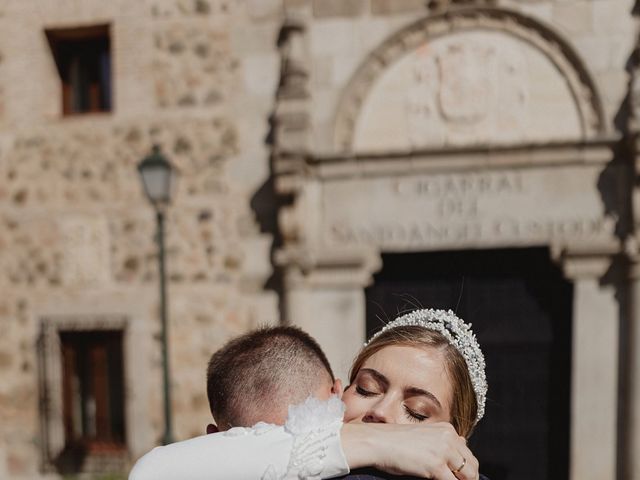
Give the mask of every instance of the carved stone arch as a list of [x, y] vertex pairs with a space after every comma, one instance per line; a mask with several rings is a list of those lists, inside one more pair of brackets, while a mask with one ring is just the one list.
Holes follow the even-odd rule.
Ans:
[[584, 63], [569, 43], [549, 27], [523, 14], [504, 9], [487, 7], [464, 7], [424, 18], [393, 34], [369, 55], [357, 70], [342, 94], [336, 111], [334, 136], [335, 146], [338, 151], [351, 151], [353, 147], [355, 130], [362, 107], [378, 78], [396, 61], [429, 41], [433, 41], [451, 34], [474, 31], [493, 32], [504, 34], [525, 43], [547, 58], [563, 79], [574, 103], [579, 123], [579, 140], [596, 138], [606, 133], [607, 129], [600, 97], [594, 82]]

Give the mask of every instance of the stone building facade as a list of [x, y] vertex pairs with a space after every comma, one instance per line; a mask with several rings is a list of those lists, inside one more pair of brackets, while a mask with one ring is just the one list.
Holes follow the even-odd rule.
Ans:
[[[640, 392], [640, 315], [636, 239], [638, 102], [635, 4], [629, 0], [158, 0], [139, 1], [6, 0], [0, 4], [0, 391], [0, 478], [59, 478], [68, 430], [64, 339], [79, 333], [117, 332], [123, 366], [124, 452], [101, 451], [76, 469], [95, 476], [121, 470], [157, 443], [163, 430], [157, 283], [153, 213], [142, 193], [135, 165], [158, 143], [181, 173], [167, 222], [171, 375], [176, 436], [181, 439], [200, 434], [209, 417], [204, 385], [204, 367], [211, 352], [232, 336], [259, 324], [284, 322], [301, 325], [319, 339], [341, 377], [365, 336], [371, 294], [394, 255], [539, 249], [570, 287], [567, 344], [567, 439], [558, 453], [570, 479], [640, 479]], [[64, 84], [50, 39], [59, 32], [105, 25], [110, 45], [112, 104], [105, 112], [70, 115], [64, 111]], [[493, 478], [522, 478], [496, 468]]]

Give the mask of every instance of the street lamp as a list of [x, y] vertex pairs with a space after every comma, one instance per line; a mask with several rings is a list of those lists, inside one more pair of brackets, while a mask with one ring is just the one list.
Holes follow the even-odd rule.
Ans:
[[167, 303], [165, 269], [164, 223], [165, 219], [165, 211], [170, 202], [172, 186], [174, 182], [175, 172], [167, 158], [162, 154], [158, 145], [154, 145], [151, 154], [144, 158], [138, 165], [138, 169], [146, 195], [153, 206], [156, 213], [157, 227], [158, 257], [159, 268], [161, 333], [163, 371], [164, 407], [165, 430], [162, 442], [165, 445], [173, 442], [173, 436], [171, 410], [171, 404], [167, 331]]

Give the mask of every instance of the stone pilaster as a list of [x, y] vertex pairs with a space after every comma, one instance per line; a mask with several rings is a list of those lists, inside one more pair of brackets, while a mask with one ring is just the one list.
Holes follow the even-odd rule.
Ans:
[[319, 342], [326, 354], [334, 370], [336, 376], [346, 381], [349, 367], [356, 353], [365, 341], [365, 298], [364, 289], [371, 281], [372, 275], [381, 265], [379, 254], [365, 249], [333, 251], [289, 248], [278, 252], [276, 260], [284, 269], [284, 319], [287, 324], [296, 325], [308, 332]]
[[637, 452], [640, 448], [640, 350], [640, 281], [640, 253], [638, 228], [640, 224], [640, 190], [637, 185], [640, 174], [640, 72], [639, 59], [636, 44], [636, 51], [632, 59], [631, 80], [629, 88], [629, 100], [628, 137], [631, 154], [634, 183], [631, 188], [632, 233], [627, 240], [627, 251], [630, 259], [629, 266], [629, 283], [628, 316], [624, 349], [624, 390], [624, 417], [622, 437], [623, 438], [622, 473], [623, 478], [631, 480], [640, 480], [640, 457]]
[[624, 360], [624, 377], [625, 387], [623, 391], [625, 395], [625, 418], [623, 424], [624, 447], [622, 472], [625, 479], [634, 480], [640, 480], [640, 457], [638, 453], [640, 449], [640, 352], [638, 348], [640, 344], [640, 259], [637, 255], [632, 258], [629, 268], [629, 287], [628, 320], [626, 326], [626, 344]]
[[565, 274], [574, 284], [572, 359], [570, 480], [612, 480], [616, 478], [617, 470], [618, 374], [619, 318], [620, 314], [614, 285], [605, 285], [602, 280], [612, 265], [612, 252], [597, 252], [586, 250], [563, 253], [561, 257]]

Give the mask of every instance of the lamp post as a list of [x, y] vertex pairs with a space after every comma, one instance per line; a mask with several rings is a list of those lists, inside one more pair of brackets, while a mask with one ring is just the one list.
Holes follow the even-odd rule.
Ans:
[[175, 171], [167, 159], [162, 153], [159, 146], [154, 144], [151, 154], [144, 158], [138, 165], [138, 169], [146, 194], [156, 213], [157, 227], [158, 254], [160, 295], [161, 340], [162, 348], [163, 382], [164, 400], [164, 411], [165, 429], [162, 441], [165, 445], [173, 442], [170, 381], [169, 370], [167, 320], [167, 302], [166, 287], [164, 230], [165, 212], [170, 203], [172, 186], [174, 182]]

